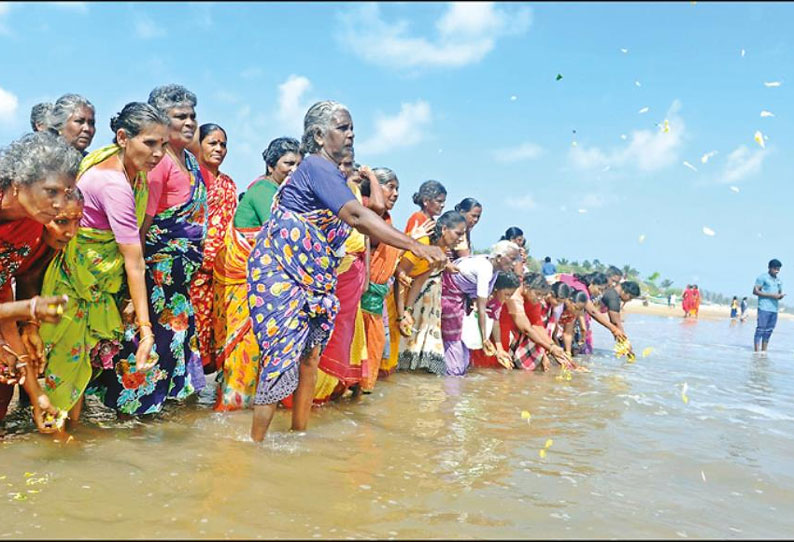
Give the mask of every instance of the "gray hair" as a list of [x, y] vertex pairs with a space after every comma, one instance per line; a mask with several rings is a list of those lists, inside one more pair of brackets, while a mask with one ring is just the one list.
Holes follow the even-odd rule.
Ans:
[[491, 247], [490, 256], [493, 257], [506, 256], [509, 252], [513, 251], [519, 253], [521, 248], [514, 242], [505, 240], [501, 240]]
[[145, 126], [152, 123], [168, 126], [169, 120], [165, 114], [151, 105], [140, 102], [130, 102], [124, 106], [122, 110], [111, 118], [110, 127], [114, 134], [114, 143], [117, 143], [116, 133], [119, 129], [123, 129], [128, 137], [132, 138], [140, 134]]
[[195, 108], [197, 104], [196, 95], [181, 85], [175, 84], [168, 84], [154, 88], [150, 93], [148, 99], [148, 103], [167, 115], [169, 111], [175, 108], [189, 106]]
[[66, 94], [57, 99], [47, 117], [47, 127], [55, 132], [60, 133], [73, 113], [80, 108], [88, 108], [95, 114], [95, 109], [92, 103], [82, 96], [77, 94]]
[[53, 175], [70, 177], [72, 180], [76, 177], [82, 157], [81, 153], [75, 149], [61, 138], [47, 131], [27, 134], [0, 150], [0, 190], [5, 190], [14, 182], [29, 186], [41, 181]]
[[389, 182], [394, 181], [399, 182], [397, 176], [395, 172], [389, 168], [385, 167], [377, 167], [372, 170], [378, 180], [380, 184], [384, 185]]
[[38, 132], [37, 125], [40, 125], [46, 128], [48, 121], [48, 117], [53, 108], [53, 104], [48, 102], [35, 104], [31, 109], [30, 118], [31, 129]]
[[271, 141], [266, 149], [262, 154], [264, 160], [267, 166], [274, 169], [281, 158], [287, 153], [302, 154], [300, 144], [296, 139], [288, 137], [280, 137]]
[[324, 135], [329, 127], [333, 114], [339, 111], [350, 111], [347, 107], [340, 103], [335, 101], [326, 100], [315, 103], [308, 110], [304, 118], [304, 132], [301, 142], [301, 148], [305, 154], [313, 154], [319, 152], [321, 148], [314, 139], [316, 134]]

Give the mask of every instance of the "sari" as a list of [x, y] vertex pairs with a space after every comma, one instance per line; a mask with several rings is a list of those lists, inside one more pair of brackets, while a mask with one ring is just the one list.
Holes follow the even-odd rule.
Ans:
[[274, 404], [292, 395], [298, 384], [300, 358], [308, 354], [316, 347], [323, 348], [332, 332], [339, 309], [339, 301], [335, 293], [337, 282], [336, 272], [350, 228], [326, 207], [304, 212], [294, 212], [281, 207], [279, 203], [283, 189], [291, 180], [286, 180], [281, 186], [275, 197], [270, 219], [258, 234], [248, 262], [248, 302], [252, 320], [252, 326], [260, 348], [260, 366], [254, 405]]
[[[585, 311], [584, 315], [585, 325], [585, 329], [581, 329], [581, 324], [578, 318], [574, 321], [574, 343], [572, 347], [572, 353], [585, 355], [593, 353], [593, 348], [591, 322], [591, 315]], [[592, 300], [588, 287], [571, 274], [560, 273], [557, 279], [578, 291], [582, 291], [586, 294], [588, 301]], [[577, 346], [581, 341], [582, 336], [584, 339], [584, 346]]]
[[231, 224], [226, 234], [225, 245], [218, 253], [214, 266], [213, 314], [214, 358], [219, 371], [218, 388], [214, 409], [218, 411], [230, 411], [250, 407], [255, 393], [259, 367], [259, 347], [252, 329], [247, 297], [247, 262], [254, 244], [254, 239], [260, 228], [236, 228]]
[[[45, 273], [41, 292], [43, 296], [68, 295], [70, 301], [66, 307], [62, 318], [57, 324], [43, 323], [40, 329], [40, 335], [44, 343], [47, 361], [44, 377], [44, 390], [53, 405], [60, 410], [70, 410], [85, 392], [93, 375], [93, 367], [107, 350], [117, 351], [123, 339], [124, 329], [119, 308], [122, 290], [126, 283], [124, 259], [112, 231], [79, 226], [76, 236], [52, 260]], [[138, 226], [142, 225], [148, 196], [147, 174], [139, 172], [132, 184]], [[91, 168], [118, 154], [121, 148], [114, 144], [94, 151], [86, 156], [81, 163], [78, 179]]]
[[390, 334], [390, 341], [399, 341], [399, 353], [397, 370], [421, 370], [440, 375], [446, 374], [446, 366], [444, 360], [444, 348], [441, 333], [441, 278], [443, 271], [439, 270], [431, 274], [423, 285], [413, 306], [412, 313], [414, 320], [414, 329], [409, 337], [401, 336], [398, 328], [394, 334]]
[[[361, 308], [365, 330], [368, 358], [362, 368], [362, 391], [373, 391], [380, 371], [386, 345], [386, 335], [384, 319], [384, 309], [385, 299], [390, 290], [389, 282], [396, 270], [402, 251], [384, 243], [380, 243], [372, 253], [370, 259], [370, 276], [369, 285], [361, 298]], [[386, 213], [383, 221], [391, 225], [391, 217]]]
[[227, 229], [234, 216], [238, 201], [236, 185], [232, 179], [223, 173], [214, 178], [210, 172], [202, 167], [201, 171], [207, 186], [207, 229], [204, 241], [203, 257], [200, 268], [196, 270], [189, 292], [194, 311], [198, 344], [204, 372], [208, 374], [216, 371], [218, 367], [214, 358], [213, 324], [212, 320], [213, 308], [213, 274], [216, 257], [223, 246]]
[[[470, 357], [469, 349], [462, 340], [463, 319], [469, 311], [469, 299], [477, 299], [477, 283], [459, 273], [450, 273], [445, 271], [442, 276], [441, 317], [441, 331], [444, 347], [444, 357], [446, 365], [446, 375], [464, 375], [469, 365]], [[494, 272], [489, 283], [489, 295], [493, 290], [498, 274]], [[457, 264], [461, 260], [455, 260]]]
[[127, 328], [124, 342], [114, 370], [104, 370], [99, 380], [103, 402], [107, 406], [129, 415], [149, 414], [159, 412], [167, 398], [184, 399], [205, 386], [205, 380], [198, 348], [193, 309], [188, 291], [192, 279], [203, 258], [202, 243], [206, 229], [207, 199], [206, 190], [196, 159], [185, 150], [191, 185], [191, 194], [186, 202], [169, 208], [155, 216], [145, 240], [146, 284], [150, 295], [149, 310], [155, 340], [154, 353], [158, 363], [146, 372], [133, 371], [138, 343], [133, 327]]
[[[520, 334], [511, 342], [510, 351], [513, 357], [514, 367], [531, 371], [540, 366], [542, 359], [546, 352], [544, 347], [533, 342], [527, 335]], [[544, 327], [550, 338], [557, 323], [554, 317], [554, 307], [541, 301], [541, 315]]]

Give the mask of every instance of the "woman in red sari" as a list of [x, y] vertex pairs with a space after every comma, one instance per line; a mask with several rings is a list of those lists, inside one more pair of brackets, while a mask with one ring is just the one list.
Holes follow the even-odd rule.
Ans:
[[689, 316], [692, 309], [693, 302], [692, 295], [693, 294], [691, 285], [688, 285], [682, 294], [682, 309], [684, 313], [684, 318], [687, 318]]
[[[27, 134], [0, 151], [0, 303], [13, 300], [11, 280], [27, 257], [39, 249], [44, 226], [55, 218], [65, 206], [67, 194], [73, 189], [81, 158], [80, 153], [52, 133]], [[23, 383], [25, 390], [33, 400], [34, 420], [39, 430], [48, 432], [54, 429], [45, 426], [44, 414], [56, 414], [36, 380], [42, 367], [35, 366], [17, 331], [18, 315], [0, 321], [0, 384]], [[37, 322], [43, 319], [57, 321], [58, 298], [39, 299], [35, 297], [28, 302], [28, 321]]]
[[199, 129], [199, 148], [198, 159], [207, 191], [208, 218], [206, 236], [204, 240], [203, 257], [200, 268], [196, 271], [190, 290], [191, 301], [194, 309], [200, 354], [205, 373], [210, 374], [218, 369], [215, 359], [215, 346], [213, 338], [213, 272], [217, 255], [224, 244], [224, 237], [232, 221], [238, 204], [237, 187], [233, 180], [219, 170], [227, 154], [227, 138], [225, 130], [217, 124], [210, 123], [201, 125]]

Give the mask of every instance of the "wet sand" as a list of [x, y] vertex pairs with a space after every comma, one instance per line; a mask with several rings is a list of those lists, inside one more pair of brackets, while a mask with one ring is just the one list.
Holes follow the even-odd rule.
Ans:
[[[20, 414], [11, 415], [10, 434], [0, 444], [0, 473], [6, 492], [0, 495], [0, 537], [351, 538], [682, 538], [687, 537], [742, 538], [788, 537], [792, 531], [788, 512], [794, 505], [794, 415], [793, 324], [780, 321], [767, 358], [754, 357], [750, 346], [755, 325], [628, 314], [626, 325], [637, 352], [652, 346], [652, 354], [631, 364], [613, 357], [609, 335], [597, 326], [594, 343], [603, 348], [587, 361], [592, 371], [560, 380], [557, 374], [477, 370], [461, 379], [399, 373], [378, 384], [374, 394], [315, 409], [306, 434], [288, 433], [289, 412], [278, 412], [271, 435], [260, 445], [249, 442], [250, 412], [219, 414], [209, 410], [209, 401], [172, 407], [157, 421], [120, 424], [94, 404], [76, 443], [64, 447], [28, 430]], [[686, 382], [688, 402], [681, 397]]]
[[[643, 305], [641, 300], [632, 300], [625, 305], [624, 310], [627, 313], [631, 313], [671, 317], [683, 318], [683, 311], [679, 302], [675, 307], [669, 307], [665, 305], [650, 303], [646, 306]], [[698, 319], [711, 320], [717, 320], [730, 321], [730, 306], [726, 305], [701, 305], [699, 312]], [[748, 309], [747, 316], [745, 324], [751, 323], [755, 326], [756, 316], [756, 309]], [[794, 320], [794, 314], [779, 312], [779, 320]]]

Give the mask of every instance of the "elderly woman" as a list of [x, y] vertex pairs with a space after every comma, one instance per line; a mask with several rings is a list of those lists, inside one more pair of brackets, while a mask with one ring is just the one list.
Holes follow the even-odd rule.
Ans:
[[463, 319], [467, 311], [467, 299], [474, 299], [478, 317], [478, 325], [482, 339], [483, 353], [488, 356], [496, 355], [497, 351], [487, 332], [487, 320], [486, 307], [499, 271], [514, 271], [516, 262], [520, 259], [520, 251], [518, 246], [508, 241], [499, 241], [493, 247], [489, 255], [476, 255], [459, 259], [454, 262], [457, 272], [445, 271], [442, 280], [442, 299], [441, 329], [444, 346], [444, 356], [448, 375], [463, 375], [469, 366], [469, 350], [462, 340]]
[[30, 121], [31, 128], [33, 132], [39, 132], [47, 129], [48, 118], [53, 108], [53, 104], [48, 102], [44, 102], [36, 104], [31, 108]]
[[207, 188], [208, 219], [201, 266], [196, 272], [189, 291], [194, 310], [199, 349], [205, 373], [214, 373], [217, 369], [214, 352], [213, 327], [212, 317], [213, 309], [213, 273], [217, 256], [224, 243], [225, 236], [234, 216], [238, 203], [236, 183], [219, 169], [227, 154], [227, 138], [225, 130], [219, 125], [210, 123], [202, 125], [199, 129], [199, 153], [198, 158], [203, 178]]
[[351, 226], [383, 243], [412, 251], [438, 265], [444, 262], [444, 256], [439, 249], [422, 245], [388, 225], [376, 214], [357, 201], [337, 166], [352, 148], [354, 137], [352, 118], [346, 107], [334, 101], [322, 101], [311, 106], [304, 119], [303, 148], [309, 155], [276, 194], [271, 218], [257, 237], [249, 262], [249, 301], [254, 329], [261, 348], [261, 367], [256, 394], [251, 436], [257, 442], [264, 438], [276, 409], [277, 402], [295, 392], [292, 425], [295, 430], [305, 430], [313, 397], [320, 354], [332, 331], [339, 304], [336, 294], [336, 270]]
[[90, 145], [95, 134], [95, 107], [85, 98], [76, 94], [67, 94], [60, 97], [53, 105], [47, 119], [47, 127], [62, 137], [68, 143], [85, 155], [87, 149]]
[[122, 362], [113, 381], [102, 380], [107, 388], [104, 398], [105, 404], [123, 415], [151, 414], [161, 411], [166, 398], [183, 399], [203, 388], [205, 380], [198, 348], [193, 307], [190, 300], [189, 287], [203, 257], [202, 244], [206, 230], [207, 193], [197, 160], [186, 148], [191, 143], [196, 129], [195, 112], [196, 96], [182, 86], [173, 84], [155, 88], [150, 94], [148, 103], [169, 119], [168, 142], [164, 156], [148, 174], [149, 195], [140, 231], [145, 242], [146, 288], [149, 293], [149, 311], [157, 356], [157, 364], [149, 371], [128, 373], [129, 362], [139, 346], [136, 338], [126, 344], [120, 355]]
[[300, 163], [302, 158], [299, 141], [291, 138], [283, 137], [272, 140], [263, 154], [267, 170], [266, 174], [253, 182], [239, 203], [232, 226], [228, 228], [225, 239], [225, 245], [219, 252], [215, 261], [214, 274], [213, 325], [216, 368], [221, 371], [215, 410], [227, 411], [250, 407], [254, 397], [259, 371], [259, 346], [252, 330], [247, 297], [247, 263], [256, 235], [269, 218], [273, 198], [278, 188]]
[[[66, 293], [72, 301], [63, 320], [58, 325], [42, 325], [41, 335], [48, 353], [45, 387], [52, 404], [60, 410], [69, 411], [69, 418], [77, 423], [82, 404], [82, 397], [94, 375], [101, 374], [100, 387], [112, 387], [117, 379], [133, 381], [145, 375], [156, 359], [151, 355], [154, 344], [140, 231], [148, 198], [147, 175], [163, 158], [168, 139], [167, 118], [148, 104], [131, 102], [111, 119], [110, 126], [115, 135], [113, 143], [91, 153], [83, 159], [78, 185], [86, 200], [83, 218], [76, 238], [51, 263], [44, 277], [43, 293]], [[127, 291], [129, 295], [137, 324], [125, 330], [120, 309]], [[131, 339], [137, 330], [141, 340], [133, 346]], [[114, 364], [114, 358], [121, 350], [120, 360]]]
[[[11, 278], [19, 269], [23, 262], [39, 245], [44, 226], [55, 218], [64, 207], [68, 191], [73, 189], [81, 155], [62, 140], [46, 132], [25, 135], [0, 151], [0, 302], [12, 301]], [[0, 323], [0, 384], [8, 384], [24, 380], [25, 390], [32, 399], [35, 423], [40, 430], [45, 430], [44, 413], [56, 413], [36, 381], [41, 367], [34, 367], [17, 330], [18, 311], [14, 311], [9, 318]], [[34, 298], [28, 302], [28, 318], [36, 324], [42, 319], [59, 318], [58, 309], [63, 310], [63, 301]]]
[[482, 206], [475, 198], [467, 197], [455, 206], [455, 210], [461, 213], [466, 220], [466, 235], [454, 249], [454, 254], [455, 258], [460, 258], [471, 255], [473, 251], [471, 240], [471, 232], [480, 220], [482, 213]]

